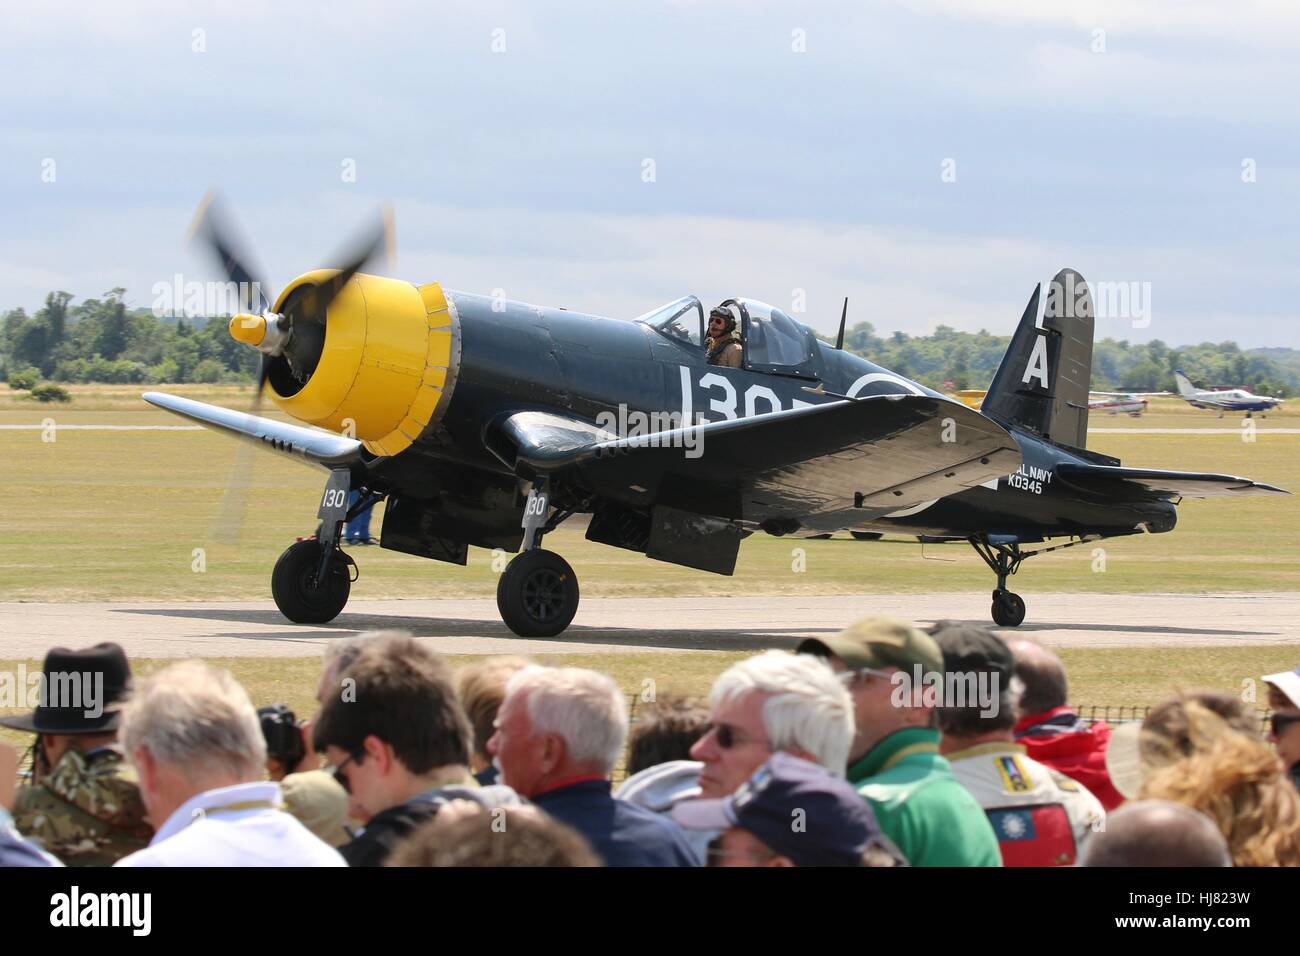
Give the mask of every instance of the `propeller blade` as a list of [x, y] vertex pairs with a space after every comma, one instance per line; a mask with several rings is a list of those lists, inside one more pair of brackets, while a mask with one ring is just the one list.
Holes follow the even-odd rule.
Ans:
[[252, 264], [253, 260], [247, 251], [247, 246], [238, 232], [227, 220], [217, 193], [211, 189], [205, 196], [195, 214], [186, 236], [188, 242], [200, 242], [213, 256], [226, 277], [239, 285], [241, 310], [255, 311], [259, 314], [269, 311], [271, 302], [260, 272]]
[[349, 252], [336, 258], [344, 263], [336, 276], [316, 288], [312, 294], [304, 297], [299, 308], [301, 317], [323, 316], [330, 304], [353, 277], [372, 261], [381, 256], [390, 264], [394, 255], [395, 237], [393, 214], [390, 206], [386, 205], [381, 208], [379, 222], [367, 232], [362, 239], [354, 243]]

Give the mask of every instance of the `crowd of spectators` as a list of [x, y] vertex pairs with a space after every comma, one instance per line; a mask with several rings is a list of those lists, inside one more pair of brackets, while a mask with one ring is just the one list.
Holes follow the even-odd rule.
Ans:
[[630, 721], [627, 697], [612, 677], [586, 668], [540, 666], [522, 658], [495, 658], [457, 668], [404, 632], [378, 632], [332, 643], [323, 660], [310, 719], [285, 725], [283, 709], [257, 708], [228, 670], [185, 660], [136, 679], [118, 645], [51, 650], [43, 667], [48, 689], [60, 674], [92, 675], [101, 695], [92, 708], [53, 699], [0, 723], [32, 736], [30, 771], [20, 780], [18, 751], [0, 744], [0, 865], [7, 866], [1259, 866], [1300, 866], [1300, 670], [1268, 675], [1269, 733], [1261, 736], [1255, 706], [1220, 691], [1182, 691], [1136, 722], [1112, 725], [1083, 719], [1069, 704], [1066, 668], [1051, 649], [969, 624], [941, 622], [928, 630], [878, 616], [856, 622], [840, 633], [742, 659], [717, 675], [706, 699], [664, 696], [642, 702]]

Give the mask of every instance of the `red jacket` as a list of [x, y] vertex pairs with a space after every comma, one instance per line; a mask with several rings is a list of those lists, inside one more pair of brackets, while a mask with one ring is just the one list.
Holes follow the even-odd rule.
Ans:
[[1115, 788], [1110, 779], [1105, 764], [1105, 753], [1112, 728], [1102, 721], [1090, 725], [1077, 717], [1069, 707], [1063, 706], [1046, 712], [1024, 717], [1015, 726], [1014, 731], [1017, 742], [1025, 746], [1028, 756], [1074, 779], [1095, 795], [1108, 812], [1118, 806], [1126, 799]]

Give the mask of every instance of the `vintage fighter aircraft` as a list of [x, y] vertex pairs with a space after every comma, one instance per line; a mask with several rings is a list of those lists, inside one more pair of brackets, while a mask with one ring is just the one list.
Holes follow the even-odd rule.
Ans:
[[[591, 514], [586, 538], [659, 560], [731, 575], [742, 539], [754, 533], [813, 537], [844, 529], [968, 541], [997, 576], [991, 615], [1002, 626], [1020, 625], [1026, 605], [1005, 586], [1024, 560], [1039, 553], [1112, 536], [1172, 530], [1181, 498], [1286, 492], [1233, 476], [1120, 467], [1118, 460], [1085, 450], [1093, 321], [1089, 291], [1079, 274], [1064, 270], [1053, 280], [1041, 316], [1036, 288], [979, 412], [826, 342], [778, 308], [745, 297], [729, 300], [743, 346], [743, 368], [708, 365], [703, 345], [705, 310], [690, 294], [627, 322], [361, 273], [383, 242], [378, 236], [341, 269], [309, 272], [229, 322], [232, 336], [261, 352], [259, 379], [278, 406], [310, 429], [151, 391], [145, 400], [196, 421], [240, 435], [328, 470], [315, 537], [292, 544], [275, 563], [271, 591], [280, 610], [295, 623], [332, 620], [346, 604], [356, 564], [338, 546], [342, 522], [383, 498], [382, 547], [463, 566], [470, 546], [519, 552], [498, 580], [497, 603], [505, 625], [521, 636], [550, 636], [565, 630], [579, 606], [578, 578], [563, 557], [541, 547], [544, 537], [572, 514]], [[219, 221], [209, 215], [200, 227], [233, 283], [256, 278]], [[1053, 538], [1065, 543], [1035, 550], [1023, 546]]]

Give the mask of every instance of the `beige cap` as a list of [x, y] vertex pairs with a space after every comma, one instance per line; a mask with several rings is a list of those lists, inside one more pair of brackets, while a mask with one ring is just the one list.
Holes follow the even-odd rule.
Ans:
[[334, 848], [351, 841], [352, 836], [345, 827], [348, 807], [347, 794], [331, 773], [322, 769], [287, 775], [280, 784], [286, 810], [315, 835]]
[[851, 669], [894, 667], [907, 671], [918, 665], [924, 673], [943, 673], [944, 668], [942, 652], [932, 637], [909, 624], [893, 618], [880, 616], [864, 618], [851, 624], [835, 637], [805, 639], [797, 647], [798, 653], [838, 657]]

